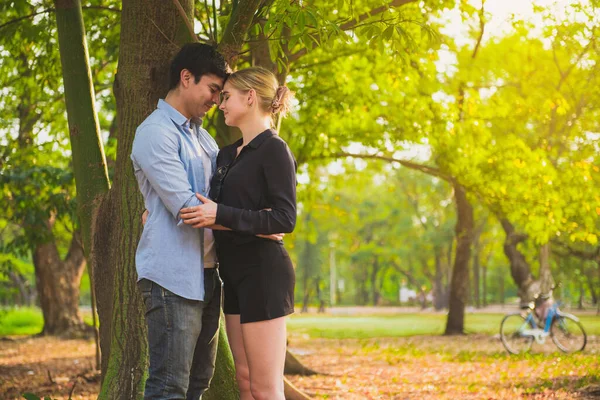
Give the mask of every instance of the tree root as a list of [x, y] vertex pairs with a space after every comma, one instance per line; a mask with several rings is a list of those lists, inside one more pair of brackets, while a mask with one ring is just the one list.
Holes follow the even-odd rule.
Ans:
[[319, 373], [311, 369], [304, 366], [294, 355], [287, 351], [285, 361], [284, 374], [289, 375], [296, 375], [307, 376], [319, 374]]
[[310, 400], [311, 398], [299, 389], [292, 384], [288, 379], [284, 377], [284, 391], [285, 399], [288, 400]]

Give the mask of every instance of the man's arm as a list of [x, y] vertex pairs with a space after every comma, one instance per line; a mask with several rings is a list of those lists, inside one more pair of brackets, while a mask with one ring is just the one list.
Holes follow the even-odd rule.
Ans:
[[161, 126], [157, 124], [143, 126], [137, 133], [132, 150], [132, 158], [134, 162], [143, 172], [152, 187], [157, 193], [165, 206], [175, 218], [179, 220], [179, 212], [183, 207], [201, 204], [195, 195], [188, 180], [186, 171], [179, 155], [179, 143], [177, 137], [167, 131]]

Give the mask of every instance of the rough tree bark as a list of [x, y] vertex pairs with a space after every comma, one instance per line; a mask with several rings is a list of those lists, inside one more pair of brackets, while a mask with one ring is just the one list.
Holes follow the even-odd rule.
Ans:
[[[80, 2], [76, 0], [55, 0], [56, 17], [66, 105], [72, 154], [73, 165], [78, 201], [78, 215], [81, 228], [81, 243], [78, 250], [82, 259], [90, 254], [92, 233], [92, 216], [97, 206], [99, 197], [109, 189], [109, 181], [96, 110], [93, 84], [88, 59], [88, 54]], [[88, 268], [91, 282], [92, 303], [96, 303], [93, 283], [93, 270]]]
[[84, 323], [79, 312], [79, 286], [85, 266], [85, 257], [78, 232], [74, 233], [66, 258], [61, 258], [51, 232], [51, 221], [47, 222], [48, 233], [51, 238], [48, 242], [35, 246], [32, 252], [35, 271], [37, 289], [44, 320], [43, 335], [54, 335], [64, 337], [80, 337], [92, 333]]
[[436, 246], [434, 250], [435, 264], [435, 270], [433, 282], [433, 305], [435, 310], [438, 311], [443, 309], [447, 307], [448, 303], [447, 292], [443, 283], [444, 271], [442, 263], [442, 250], [440, 246]]
[[473, 276], [473, 282], [472, 286], [473, 294], [473, 305], [477, 308], [481, 308], [481, 297], [480, 293], [481, 281], [480, 277], [481, 267], [481, 243], [480, 238], [483, 230], [483, 226], [476, 228], [474, 237], [473, 256], [473, 262], [472, 266]]
[[452, 275], [450, 295], [449, 300], [449, 311], [444, 335], [464, 334], [464, 314], [466, 301], [469, 276], [469, 264], [471, 256], [471, 246], [473, 238], [474, 221], [473, 220], [473, 209], [467, 198], [465, 189], [457, 183], [453, 183], [457, 210], [456, 238], [457, 242], [454, 264]]
[[511, 223], [505, 218], [501, 218], [500, 222], [506, 234], [504, 245], [504, 252], [510, 263], [511, 275], [518, 288], [518, 294], [522, 303], [527, 303], [533, 299], [533, 295], [539, 291], [539, 281], [536, 281], [531, 272], [531, 268], [524, 255], [518, 250], [518, 245], [528, 237], [523, 234], [519, 234]]
[[540, 253], [540, 269], [539, 273], [540, 287], [540, 294], [547, 294], [551, 292], [554, 287], [554, 280], [552, 276], [550, 261], [550, 245], [551, 244], [547, 243], [541, 246]]

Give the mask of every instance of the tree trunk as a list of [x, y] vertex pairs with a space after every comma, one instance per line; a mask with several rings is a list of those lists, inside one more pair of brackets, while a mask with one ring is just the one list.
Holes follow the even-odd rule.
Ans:
[[318, 373], [311, 369], [304, 366], [294, 355], [287, 351], [285, 361], [284, 374], [289, 375], [297, 375], [308, 376], [318, 374]]
[[[43, 335], [54, 335], [64, 337], [78, 337], [91, 333], [86, 327], [79, 312], [79, 285], [85, 266], [85, 260], [78, 233], [74, 233], [68, 253], [65, 259], [61, 260], [53, 235], [49, 233], [51, 240], [45, 243], [37, 245], [33, 250], [33, 261], [35, 269], [36, 285], [44, 319]], [[49, 223], [47, 228], [51, 231], [51, 227]]]
[[598, 302], [597, 288], [594, 282], [593, 272], [594, 271], [590, 270], [585, 273], [587, 285], [591, 295], [592, 302], [595, 306]]
[[481, 286], [480, 279], [480, 273], [481, 267], [480, 263], [481, 249], [480, 236], [481, 232], [478, 231], [475, 238], [474, 243], [473, 266], [472, 265], [473, 275], [473, 286], [472, 284], [473, 292], [473, 304], [477, 309], [481, 308], [481, 304], [480, 287]]
[[359, 304], [362, 305], [368, 305], [369, 295], [367, 288], [368, 276], [368, 270], [364, 269], [361, 274], [359, 286]]
[[20, 272], [16, 272], [12, 270], [7, 270], [7, 276], [11, 283], [17, 288], [18, 292], [18, 296], [15, 300], [14, 303], [20, 306], [32, 306], [34, 305], [37, 294], [36, 290], [29, 283], [25, 276], [23, 276]]
[[[313, 260], [313, 245], [307, 238], [304, 242], [304, 248], [302, 252], [302, 256], [299, 264], [302, 269], [303, 295], [303, 299], [302, 312], [307, 312], [310, 300], [310, 292], [311, 294], [310, 282]], [[305, 220], [307, 226], [310, 224], [311, 214], [307, 213]]]
[[485, 263], [482, 267], [482, 303], [483, 307], [487, 307], [488, 303], [487, 302], [487, 263]]
[[229, 346], [225, 329], [224, 318], [222, 315], [219, 335], [219, 339], [215, 372], [209, 389], [202, 397], [203, 400], [220, 400], [239, 399], [239, 393], [235, 377], [235, 367], [233, 361], [233, 357]]
[[550, 294], [554, 286], [554, 280], [552, 276], [551, 270], [550, 259], [550, 246], [549, 242], [541, 246], [540, 253], [540, 294]]
[[67, 112], [71, 145], [73, 164], [77, 193], [78, 214], [80, 219], [84, 251], [89, 252], [91, 243], [92, 231], [91, 227], [93, 214], [98, 205], [99, 198], [109, 190], [109, 181], [103, 149], [98, 120], [95, 108], [95, 97], [87, 53], [88, 54], [80, 2], [79, 0], [55, 0], [56, 15]]
[[499, 291], [500, 303], [503, 307], [505, 303], [505, 281], [504, 276], [505, 275], [501, 274], [500, 279], [500, 286]]
[[263, 0], [247, 0], [243, 1], [238, 1], [231, 14], [230, 21], [224, 30], [222, 39], [218, 46], [219, 51], [232, 66], [235, 65], [241, 49], [245, 41], [246, 35], [252, 23], [255, 14]]
[[449, 311], [444, 335], [464, 334], [464, 315], [466, 300], [468, 295], [467, 291], [469, 275], [469, 263], [471, 256], [471, 247], [473, 236], [474, 223], [473, 218], [473, 209], [467, 198], [464, 188], [458, 184], [453, 183], [457, 210], [457, 214], [456, 237], [457, 241], [456, 252], [452, 277], [449, 304]]
[[[109, 190], [109, 180], [96, 111], [94, 90], [88, 58], [88, 54], [80, 0], [55, 0], [56, 17], [66, 105], [77, 197], [78, 216], [81, 227], [82, 245], [83, 249], [81, 257], [87, 256], [88, 260], [91, 251], [92, 233], [92, 218], [102, 194]], [[89, 267], [88, 272], [91, 281], [92, 309], [95, 331], [95, 298], [93, 269]], [[98, 346], [98, 339], [96, 330], [96, 341]]]
[[448, 246], [448, 250], [446, 254], [446, 259], [445, 268], [446, 272], [444, 278], [444, 308], [449, 308], [449, 301], [450, 291], [452, 276], [452, 264], [453, 256], [455, 256], [455, 243], [457, 242], [456, 237], [453, 237]]
[[373, 306], [377, 306], [379, 302], [379, 293], [377, 283], [377, 277], [379, 270], [379, 261], [377, 257], [375, 257], [375, 259], [372, 265], [371, 274], [371, 283], [372, 287], [371, 287]]
[[434, 255], [435, 259], [435, 274], [433, 284], [433, 302], [434, 310], [439, 311], [446, 307], [447, 303], [445, 291], [444, 289], [443, 278], [444, 273], [442, 267], [442, 258], [441, 249], [436, 246]]
[[519, 289], [518, 294], [523, 304], [532, 301], [534, 294], [539, 291], [539, 281], [536, 282], [531, 272], [531, 269], [523, 254], [518, 249], [518, 244], [522, 242], [526, 239], [526, 235], [518, 234], [513, 225], [507, 219], [503, 218], [499, 220], [506, 234], [504, 246], [504, 252], [510, 263], [511, 275], [515, 283]]

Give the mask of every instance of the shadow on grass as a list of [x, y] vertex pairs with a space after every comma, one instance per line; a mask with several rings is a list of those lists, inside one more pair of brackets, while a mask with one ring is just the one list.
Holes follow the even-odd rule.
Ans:
[[556, 376], [549, 378], [535, 380], [534, 378], [531, 382], [523, 382], [515, 384], [514, 386], [523, 390], [524, 394], [534, 395], [544, 393], [550, 391], [554, 391], [561, 390], [571, 392], [575, 392], [587, 399], [600, 399], [600, 376], [596, 375], [571, 375], [567, 376]]

